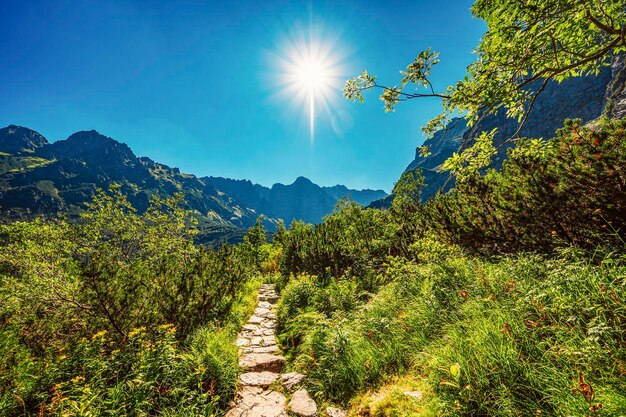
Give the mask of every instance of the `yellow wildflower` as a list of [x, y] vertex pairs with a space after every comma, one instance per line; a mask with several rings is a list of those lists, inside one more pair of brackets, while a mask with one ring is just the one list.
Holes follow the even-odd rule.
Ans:
[[129, 331], [128, 337], [132, 337], [140, 333], [145, 332], [146, 328], [144, 327], [141, 327], [133, 329], [130, 333]]
[[81, 382], [85, 380], [85, 378], [84, 377], [79, 375], [71, 379], [70, 382], [75, 383]]
[[103, 337], [108, 333], [107, 330], [103, 330], [97, 333], [92, 336], [92, 340]]

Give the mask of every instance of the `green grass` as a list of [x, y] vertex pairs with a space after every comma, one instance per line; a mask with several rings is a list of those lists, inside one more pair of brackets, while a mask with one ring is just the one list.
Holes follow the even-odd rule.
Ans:
[[53, 160], [48, 160], [43, 158], [30, 156], [14, 156], [7, 154], [0, 154], [0, 174], [19, 172], [44, 166], [54, 162]]
[[[403, 261], [393, 261], [384, 273], [391, 281], [376, 294], [359, 294], [352, 280], [335, 281], [329, 286], [314, 277], [302, 276], [289, 282], [284, 289], [278, 312], [280, 338], [293, 368], [308, 374], [307, 385], [317, 399], [351, 405], [354, 415], [389, 416], [427, 416], [436, 411], [442, 415], [471, 416], [595, 415], [602, 416], [624, 416], [626, 412], [626, 270], [619, 259], [606, 258], [604, 263], [593, 264], [564, 255], [556, 259], [527, 255], [488, 261], [463, 257], [449, 252], [438, 260], [420, 264]], [[401, 386], [408, 380], [419, 381], [424, 395], [419, 404], [398, 395], [395, 385]], [[340, 294], [344, 294], [354, 303], [342, 303]], [[593, 387], [593, 395], [584, 390], [587, 385]]]

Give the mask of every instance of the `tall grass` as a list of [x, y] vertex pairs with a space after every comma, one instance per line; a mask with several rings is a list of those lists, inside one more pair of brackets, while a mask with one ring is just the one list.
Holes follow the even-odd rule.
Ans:
[[[536, 255], [523, 255], [488, 261], [463, 257], [448, 251], [438, 260], [423, 265], [395, 259], [383, 274], [392, 281], [376, 294], [359, 294], [351, 281], [336, 281], [332, 291], [315, 277], [303, 276], [293, 280], [285, 287], [279, 308], [280, 338], [293, 361], [293, 367], [308, 374], [308, 386], [319, 399], [347, 404], [358, 395], [375, 388], [394, 375], [409, 375], [425, 379], [428, 393], [422, 401], [430, 405], [415, 415], [425, 415], [436, 410], [444, 415], [532, 416], [537, 415], [591, 415], [618, 416], [626, 414], [626, 269], [620, 261], [609, 257], [599, 266], [564, 255], [552, 260]], [[334, 300], [341, 291], [351, 291], [353, 303], [344, 308]]]

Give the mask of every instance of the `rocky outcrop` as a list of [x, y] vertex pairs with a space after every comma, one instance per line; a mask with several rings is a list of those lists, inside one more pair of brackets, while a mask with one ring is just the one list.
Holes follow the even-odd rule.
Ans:
[[626, 55], [620, 55], [613, 60], [611, 67], [612, 76], [606, 92], [607, 102], [605, 110], [606, 115], [612, 118], [622, 118], [626, 116]]
[[38, 133], [30, 129], [14, 125], [10, 125], [5, 128], [0, 129], [0, 151], [5, 153], [14, 154], [18, 154], [31, 153], [44, 146], [49, 144], [45, 137]]

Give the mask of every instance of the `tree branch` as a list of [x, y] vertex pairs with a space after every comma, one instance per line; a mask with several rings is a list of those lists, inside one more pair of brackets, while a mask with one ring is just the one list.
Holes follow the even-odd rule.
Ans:
[[[381, 89], [385, 91], [397, 91], [399, 95], [404, 96], [404, 100], [409, 99], [427, 97], [431, 97], [446, 98], [448, 99], [452, 97], [444, 94], [434, 93], [427, 94], [413, 93], [408, 93], [392, 88], [381, 85], [377, 83], [375, 83], [370, 87], [364, 89], [368, 89], [372, 87], [376, 87]], [[431, 88], [432, 91], [432, 85]]]

